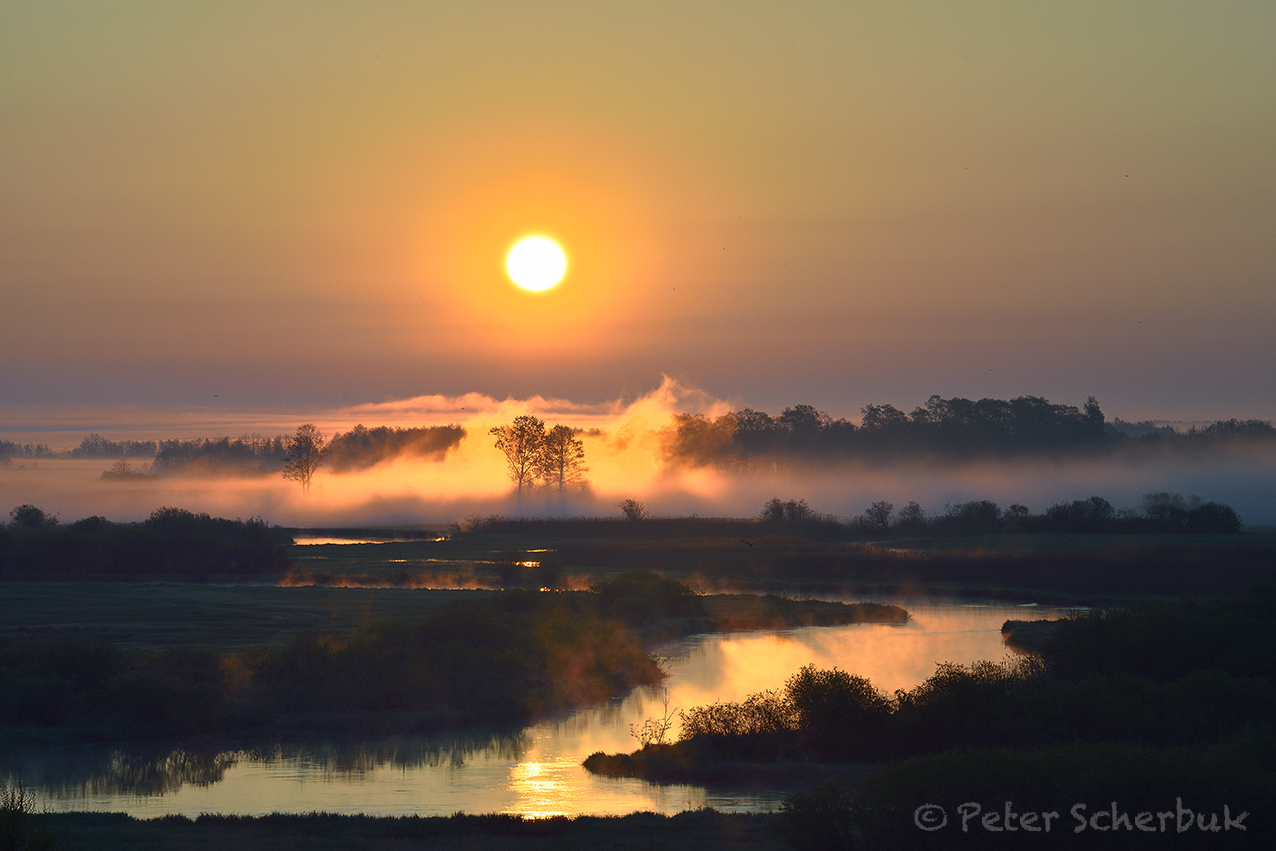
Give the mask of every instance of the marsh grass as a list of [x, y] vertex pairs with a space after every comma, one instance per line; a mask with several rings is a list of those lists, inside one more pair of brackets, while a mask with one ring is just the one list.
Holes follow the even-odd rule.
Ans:
[[200, 584], [9, 582], [0, 587], [0, 638], [41, 638], [64, 637], [109, 641], [121, 647], [161, 648], [173, 645], [201, 645], [221, 652], [282, 645], [299, 635], [318, 630], [347, 633], [370, 621], [419, 619], [449, 602], [486, 597], [492, 592], [307, 587], [285, 588], [272, 585], [206, 585]]
[[787, 846], [770, 828], [771, 816], [754, 814], [728, 814], [706, 809], [666, 816], [650, 813], [636, 813], [620, 817], [585, 816], [530, 819], [515, 815], [470, 815], [459, 813], [449, 817], [380, 817], [323, 813], [246, 816], [203, 815], [193, 819], [175, 815], [146, 821], [119, 814], [75, 813], [56, 816], [58, 828], [66, 833], [66, 851], [167, 851], [174, 848], [207, 851], [235, 848], [239, 851], [274, 851], [282, 848], [315, 851], [393, 851], [427, 848], [437, 851], [583, 851], [604, 848], [626, 851], [658, 848], [679, 851], [779, 851]]
[[62, 835], [53, 826], [53, 817], [46, 812], [37, 809], [35, 796], [20, 780], [0, 784], [0, 851], [51, 851], [62, 847]]

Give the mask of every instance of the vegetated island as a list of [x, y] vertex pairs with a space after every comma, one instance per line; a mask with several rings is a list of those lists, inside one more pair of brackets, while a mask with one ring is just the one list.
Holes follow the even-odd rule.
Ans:
[[221, 653], [208, 647], [125, 648], [90, 638], [0, 638], [0, 723], [9, 739], [138, 740], [209, 735], [303, 735], [323, 731], [370, 734], [402, 734], [478, 725], [517, 724], [621, 695], [638, 686], [657, 684], [665, 675], [650, 650], [655, 642], [698, 632], [871, 622], [905, 623], [909, 614], [899, 607], [867, 603], [845, 604], [740, 595], [706, 598], [686, 585], [650, 571], [631, 571], [597, 584], [588, 592], [501, 591], [443, 604], [416, 621], [370, 621], [347, 633], [313, 632], [296, 635], [284, 646]]
[[[1228, 847], [1268, 847], [1276, 831], [1268, 816], [1276, 807], [1276, 581], [1270, 578], [1238, 596], [1212, 600], [1148, 601], [1122, 608], [1080, 611], [1054, 622], [1037, 640], [1038, 654], [1002, 662], [943, 663], [919, 686], [887, 696], [857, 674], [806, 666], [776, 690], [752, 695], [743, 701], [695, 707], [683, 713], [677, 741], [662, 741], [668, 729], [649, 724], [645, 746], [631, 754], [592, 754], [585, 767], [598, 775], [639, 777], [655, 782], [720, 782], [733, 778], [835, 779], [811, 792], [794, 793], [776, 818], [799, 847], [860, 847], [919, 847], [921, 833], [913, 819], [918, 806], [927, 802], [944, 807], [952, 818], [969, 801], [996, 813], [996, 827], [1032, 830], [1046, 811], [1056, 812], [1058, 836], [1042, 845], [1065, 841], [1077, 830], [1122, 830], [1121, 841], [1146, 842], [1137, 832], [1165, 833], [1159, 813], [1170, 813], [1169, 833], [1229, 832]], [[952, 826], [933, 847], [984, 847], [988, 835], [971, 836]], [[1034, 812], [1036, 822], [1013, 821], [1001, 807], [1011, 805], [1021, 819]], [[1070, 808], [1080, 803], [1085, 814], [1079, 823]]]

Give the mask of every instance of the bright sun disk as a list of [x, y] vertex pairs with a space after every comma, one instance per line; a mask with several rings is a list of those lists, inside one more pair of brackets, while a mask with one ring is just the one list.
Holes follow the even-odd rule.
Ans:
[[511, 248], [506, 259], [506, 269], [510, 277], [518, 286], [531, 291], [543, 291], [557, 284], [562, 278], [566, 270], [567, 261], [563, 250], [551, 239], [539, 236], [523, 238]]

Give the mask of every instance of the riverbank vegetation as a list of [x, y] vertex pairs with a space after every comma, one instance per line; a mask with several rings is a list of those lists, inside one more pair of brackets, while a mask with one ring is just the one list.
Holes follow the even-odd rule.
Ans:
[[686, 783], [721, 775], [744, 763], [884, 763], [859, 786], [790, 800], [809, 822], [832, 800], [843, 801], [833, 808], [882, 847], [907, 840], [926, 848], [924, 834], [909, 821], [921, 803], [981, 800], [995, 807], [1012, 798], [1020, 810], [1078, 800], [1106, 807], [1115, 796], [1130, 808], [1162, 807], [1181, 795], [1218, 811], [1226, 801], [1234, 812], [1271, 812], [1276, 784], [1276, 582], [1269, 580], [1236, 597], [1212, 601], [1150, 602], [1121, 609], [1080, 612], [1059, 621], [1036, 655], [1005, 662], [945, 663], [916, 688], [887, 695], [854, 673], [803, 667], [779, 690], [751, 695], [743, 701], [695, 707], [683, 713], [680, 740], [668, 745], [652, 744], [631, 754], [592, 754], [585, 764], [593, 773]]
[[333, 813], [279, 814], [260, 816], [201, 815], [194, 819], [176, 815], [146, 820], [115, 813], [68, 813], [45, 816], [59, 837], [62, 851], [169, 851], [175, 847], [195, 851], [218, 851], [231, 847], [245, 851], [274, 851], [281, 848], [303, 848], [313, 851], [394, 851], [426, 847], [440, 851], [590, 851], [604, 847], [621, 851], [657, 848], [673, 851], [782, 851], [787, 845], [773, 830], [771, 815], [722, 813], [707, 809], [666, 816], [653, 813], [634, 813], [629, 815], [534, 818], [503, 814], [471, 815], [460, 813], [447, 817], [341, 815]]
[[594, 574], [659, 565], [662, 572], [713, 587], [762, 587], [800, 596], [818, 592], [848, 595], [865, 593], [975, 595], [1054, 602], [1090, 604], [1098, 600], [1151, 595], [1236, 594], [1270, 572], [1276, 553], [1276, 532], [1261, 529], [1231, 534], [1069, 533], [995, 528], [991, 531], [944, 531], [937, 527], [925, 534], [907, 535], [897, 528], [865, 537], [832, 520], [820, 519], [797, 523], [705, 518], [655, 518], [632, 522], [624, 520], [487, 518], [454, 531], [449, 548], [512, 546], [550, 548], [572, 570], [587, 569]]
[[293, 634], [284, 645], [227, 652], [204, 646], [124, 647], [96, 637], [0, 638], [0, 723], [13, 734], [58, 734], [77, 739], [136, 739], [325, 728], [369, 732], [407, 732], [486, 723], [520, 723], [571, 707], [596, 703], [660, 681], [664, 674], [647, 650], [653, 641], [718, 628], [793, 626], [814, 622], [905, 621], [908, 613], [894, 606], [836, 604], [769, 599], [716, 601], [652, 572], [633, 572], [599, 583], [589, 592], [505, 591], [443, 603], [417, 619], [366, 621], [349, 632], [323, 630]]

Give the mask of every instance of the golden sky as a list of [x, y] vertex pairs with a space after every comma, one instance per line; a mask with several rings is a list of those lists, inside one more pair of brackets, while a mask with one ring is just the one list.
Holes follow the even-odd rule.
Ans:
[[[352, 405], [431, 394], [566, 398], [590, 403], [650, 392], [666, 374], [736, 402], [773, 411], [799, 402], [847, 414], [872, 401], [910, 408], [930, 396], [1041, 396], [1076, 405], [1095, 393], [1110, 416], [1147, 417], [1276, 416], [1276, 50], [1273, 3], [753, 2], [131, 2], [6, 3], [0, 11], [0, 393], [6, 405], [109, 403], [166, 406]], [[539, 295], [514, 289], [502, 272], [505, 250], [528, 232], [558, 238], [571, 264], [562, 285]]]

